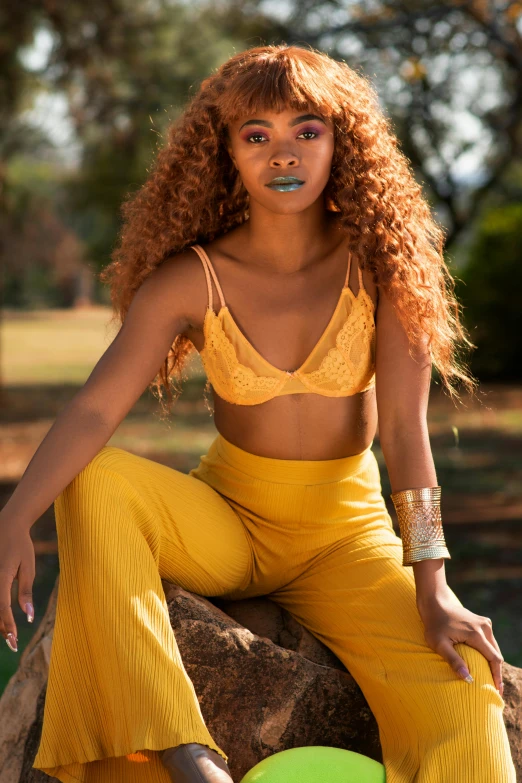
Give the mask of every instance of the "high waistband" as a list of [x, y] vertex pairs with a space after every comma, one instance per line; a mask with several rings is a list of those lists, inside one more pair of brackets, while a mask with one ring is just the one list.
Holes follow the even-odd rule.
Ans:
[[319, 460], [284, 459], [256, 455], [230, 443], [219, 432], [213, 444], [221, 458], [231, 466], [252, 477], [263, 480], [287, 483], [326, 483], [340, 480], [356, 473], [363, 467], [366, 460], [373, 454], [371, 450], [373, 442], [363, 451], [357, 454], [335, 459]]

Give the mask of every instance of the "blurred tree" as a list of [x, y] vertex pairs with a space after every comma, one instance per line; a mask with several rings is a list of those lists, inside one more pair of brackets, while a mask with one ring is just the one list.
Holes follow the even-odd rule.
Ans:
[[433, 204], [441, 214], [447, 228], [446, 247], [450, 248], [476, 216], [486, 197], [494, 188], [504, 192], [508, 201], [522, 196], [521, 177], [509, 187], [504, 180], [514, 162], [520, 160], [522, 140], [522, 2], [515, 0], [493, 3], [476, 0], [385, 0], [347, 2], [332, 0], [291, 0], [286, 6], [270, 3], [291, 32], [290, 41], [305, 40], [373, 76], [402, 144], [402, 149], [411, 161]]
[[520, 292], [522, 288], [522, 252], [520, 241], [522, 230], [522, 202], [489, 209], [479, 226], [476, 237], [471, 249], [470, 261], [461, 273], [462, 282], [458, 284], [459, 296], [464, 306], [465, 319], [470, 330], [472, 341], [478, 346], [472, 357], [472, 369], [482, 379], [520, 380], [522, 372], [522, 309]]
[[[11, 42], [4, 59], [8, 85], [4, 90], [13, 106], [18, 90], [27, 87], [27, 74], [22, 78], [15, 63], [16, 42], [27, 44], [30, 30], [44, 25], [52, 32], [54, 43], [49, 63], [32, 79], [66, 91], [75, 125], [86, 146], [84, 160], [94, 180], [99, 173], [106, 173], [96, 192], [116, 206], [127, 187], [140, 185], [153, 143], [151, 124], [159, 134], [169, 118], [159, 114], [169, 107], [175, 117], [200, 79], [236, 49], [261, 42], [311, 43], [373, 76], [406, 152], [446, 224], [448, 248], [469, 224], [491, 187], [504, 187], [502, 177], [520, 156], [522, 105], [522, 45], [521, 36], [522, 2], [491, 6], [478, 0], [442, 2], [382, 0], [369, 4], [364, 0], [352, 5], [330, 0], [292, 0], [284, 5], [273, 1], [223, 0], [218, 3], [120, 0], [42, 4], [39, 0], [26, 0], [22, 8], [12, 3], [3, 15], [8, 16]], [[114, 226], [109, 224], [92, 246], [100, 264], [107, 258], [108, 241]], [[89, 201], [89, 191], [82, 189], [81, 195]]]
[[154, 3], [131, 0], [93, 0], [88, 4], [79, 1], [63, 4], [31, 2], [24, 3], [23, 24], [15, 25], [15, 31], [20, 30], [20, 46], [28, 43], [28, 27], [44, 26], [52, 33], [53, 43], [48, 62], [33, 72], [35, 83], [66, 94], [75, 129], [82, 142], [81, 168], [69, 179], [67, 202], [70, 224], [87, 245], [88, 255], [98, 268], [107, 263], [118, 229], [120, 204], [127, 191], [140, 186], [147, 173], [155, 145], [168, 122], [182, 110], [191, 92], [207, 74], [235, 51], [243, 49], [247, 42], [283, 36], [285, 30], [268, 17], [254, 11], [245, 14], [242, 2], [226, 2], [218, 4], [158, 1]]

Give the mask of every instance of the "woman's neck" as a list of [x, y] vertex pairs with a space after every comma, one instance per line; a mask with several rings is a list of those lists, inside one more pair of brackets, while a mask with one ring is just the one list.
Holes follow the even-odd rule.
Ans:
[[242, 238], [248, 251], [249, 257], [266, 267], [271, 266], [282, 272], [290, 273], [305, 268], [338, 244], [341, 237], [339, 221], [336, 213], [329, 212], [321, 207], [321, 211], [309, 209], [297, 214], [289, 215], [280, 215], [264, 210], [251, 209], [249, 220], [241, 226]]

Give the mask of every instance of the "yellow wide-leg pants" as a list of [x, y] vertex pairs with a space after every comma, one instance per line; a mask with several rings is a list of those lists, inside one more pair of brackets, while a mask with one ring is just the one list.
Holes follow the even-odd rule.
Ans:
[[60, 579], [41, 741], [33, 766], [66, 783], [170, 783], [169, 774], [161, 763], [159, 750], [192, 741], [208, 745], [227, 759], [235, 737], [219, 748], [205, 725], [193, 685], [184, 668], [169, 619], [161, 578], [198, 594], [236, 599], [264, 595], [279, 603], [335, 653], [360, 685], [379, 726], [387, 783], [515, 783], [515, 771], [502, 714], [505, 703], [495, 687], [489, 664], [482, 654], [466, 644], [455, 645], [475, 679], [471, 685], [462, 680], [442, 657], [427, 646], [416, 605], [413, 569], [402, 565], [402, 547], [383, 500], [378, 465], [371, 447], [358, 455], [332, 460], [285, 460], [252, 455], [218, 435], [196, 468], [187, 474], [112, 446], [104, 446], [55, 500]]

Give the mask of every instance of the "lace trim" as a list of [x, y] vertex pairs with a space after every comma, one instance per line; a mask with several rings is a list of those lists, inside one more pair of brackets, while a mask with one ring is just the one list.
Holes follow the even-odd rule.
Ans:
[[[211, 308], [207, 309], [204, 325], [205, 343], [200, 355], [208, 377], [219, 395], [229, 402], [236, 403], [240, 397], [240, 404], [259, 403], [273, 398], [284, 386], [290, 377], [298, 377], [306, 387], [312, 390], [332, 391], [332, 385], [336, 384], [338, 392], [354, 394], [371, 387], [374, 383], [375, 331], [372, 302], [363, 297], [357, 297], [352, 300], [352, 310], [345, 323], [336, 336], [336, 343], [323, 358], [315, 371], [307, 372], [300, 370], [290, 375], [274, 367], [278, 377], [259, 375], [239, 361], [235, 348], [227, 336], [220, 319]], [[352, 349], [357, 340], [362, 340], [362, 348], [357, 354], [365, 360], [355, 364], [351, 358]]]
[[261, 402], [272, 398], [284, 385], [286, 378], [278, 378], [257, 375], [252, 369], [244, 365], [239, 361], [234, 347], [224, 331], [220, 320], [211, 309], [208, 309], [205, 318], [204, 330], [205, 334], [205, 345], [200, 355], [208, 377], [211, 364], [213, 380], [212, 384], [223, 398], [230, 402], [236, 402], [228, 392], [233, 387], [234, 397], [241, 397], [243, 401], [251, 392], [259, 392], [263, 399], [256, 398], [255, 402]]
[[[338, 333], [335, 346], [331, 348], [323, 358], [317, 370], [308, 373], [302, 372], [297, 373], [303, 382], [309, 387], [314, 386], [318, 388], [326, 384], [331, 385], [333, 380], [338, 386], [340, 391], [349, 391], [364, 382], [367, 386], [372, 385], [374, 371], [375, 337], [375, 324], [373, 318], [373, 313], [366, 300], [356, 298], [353, 303], [353, 308], [357, 308], [359, 300], [363, 305], [353, 318], [353, 309], [349, 317]], [[367, 361], [356, 364], [351, 360], [351, 353], [354, 343], [361, 339], [364, 345], [358, 356], [368, 357]]]

